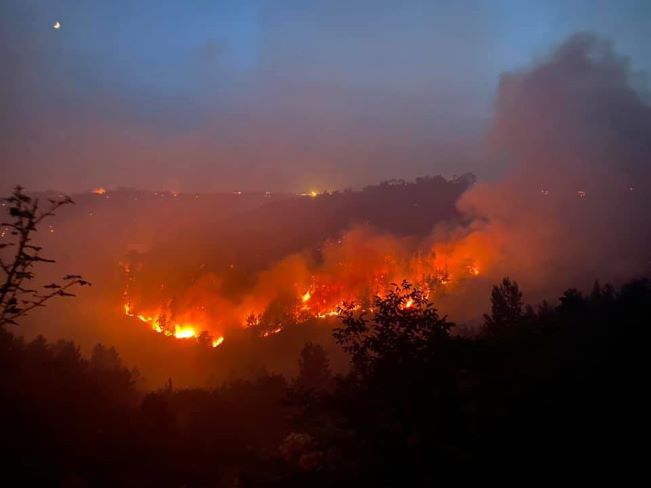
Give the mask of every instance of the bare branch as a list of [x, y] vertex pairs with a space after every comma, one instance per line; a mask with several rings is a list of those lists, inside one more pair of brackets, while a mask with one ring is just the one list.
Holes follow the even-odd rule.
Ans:
[[47, 218], [55, 215], [55, 211], [65, 205], [74, 203], [70, 197], [65, 196], [58, 199], [48, 199], [49, 206], [41, 211], [39, 200], [24, 193], [22, 187], [16, 186], [13, 193], [2, 201], [9, 206], [8, 213], [12, 220], [1, 224], [9, 232], [14, 242], [1, 243], [0, 249], [15, 247], [15, 252], [9, 262], [0, 258], [0, 268], [5, 275], [4, 282], [0, 282], [0, 326], [7, 324], [17, 324], [16, 320], [35, 308], [44, 306], [45, 302], [55, 297], [71, 297], [75, 294], [65, 291], [74, 286], [90, 286], [89, 282], [82, 279], [80, 275], [68, 274], [63, 277], [64, 284], [53, 283], [41, 286], [52, 292], [42, 295], [23, 284], [36, 278], [32, 269], [39, 263], [54, 263], [55, 261], [40, 255], [41, 247], [31, 244], [33, 234], [37, 229], [37, 225]]

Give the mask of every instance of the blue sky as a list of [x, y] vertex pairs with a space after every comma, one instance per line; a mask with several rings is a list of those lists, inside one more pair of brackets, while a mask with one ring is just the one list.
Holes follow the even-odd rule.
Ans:
[[[477, 149], [489, 120], [500, 73], [522, 68], [542, 57], [574, 31], [590, 31], [613, 41], [617, 53], [631, 57], [634, 68], [647, 72], [651, 59], [651, 2], [639, 0], [458, 1], [312, 0], [138, 0], [4, 0], [0, 6], [0, 61], [5, 68], [0, 93], [4, 109], [0, 119], [2, 180], [38, 188], [54, 187], [69, 191], [101, 184], [204, 191], [233, 189], [296, 190], [314, 186], [329, 187], [354, 186], [386, 178], [469, 171], [490, 174], [493, 170]], [[57, 32], [50, 27], [57, 19], [64, 25]]]

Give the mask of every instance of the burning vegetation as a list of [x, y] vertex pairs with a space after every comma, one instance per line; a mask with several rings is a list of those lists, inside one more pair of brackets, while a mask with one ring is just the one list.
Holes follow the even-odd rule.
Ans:
[[[410, 240], [377, 235], [366, 229], [355, 229], [323, 245], [318, 259], [310, 259], [304, 254], [293, 255], [258, 273], [255, 283], [250, 288], [230, 297], [221, 284], [225, 281], [215, 273], [203, 270], [185, 290], [171, 283], [159, 283], [157, 293], [153, 293], [146, 277], [146, 269], [141, 262], [124, 263], [122, 267], [126, 284], [123, 294], [123, 310], [125, 316], [148, 325], [155, 332], [179, 339], [201, 339], [215, 347], [223, 344], [230, 328], [249, 328], [262, 338], [282, 332], [285, 327], [339, 316], [341, 311], [350, 306], [359, 311], [372, 311], [372, 298], [386, 296], [395, 284], [407, 279], [419, 288], [427, 299], [436, 299], [478, 277], [481, 269], [489, 266], [486, 250], [475, 249], [471, 237], [457, 244], [434, 244], [428, 250]], [[207, 287], [207, 281], [217, 286]], [[405, 309], [412, 305], [407, 301]]]

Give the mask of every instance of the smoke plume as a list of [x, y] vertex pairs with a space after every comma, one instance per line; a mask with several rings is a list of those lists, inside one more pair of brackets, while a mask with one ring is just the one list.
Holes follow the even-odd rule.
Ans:
[[546, 298], [567, 286], [588, 286], [596, 279], [617, 281], [649, 273], [650, 267], [648, 212], [651, 145], [651, 108], [635, 86], [637, 79], [627, 60], [616, 55], [609, 43], [590, 34], [573, 35], [542, 62], [522, 71], [503, 75], [499, 87], [490, 141], [512, 164], [512, 170], [499, 182], [478, 184], [463, 195], [458, 204], [459, 209], [474, 220], [471, 238], [494, 251], [488, 271], [494, 280], [508, 274], [520, 281], [532, 299]]

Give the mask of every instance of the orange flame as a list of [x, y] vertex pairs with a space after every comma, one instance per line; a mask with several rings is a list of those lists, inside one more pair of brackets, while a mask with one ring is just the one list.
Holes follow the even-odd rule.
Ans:
[[[198, 339], [201, 333], [199, 332], [200, 328], [197, 324], [189, 323], [175, 323], [170, 325], [166, 325], [166, 320], [165, 315], [161, 313], [153, 315], [148, 315], [133, 312], [131, 305], [128, 302], [123, 305], [124, 313], [127, 317], [132, 317], [144, 323], [149, 324], [152, 330], [163, 335], [180, 339]], [[212, 346], [217, 347], [223, 343], [224, 336], [212, 340]]]
[[[445, 295], [468, 280], [478, 277], [493, 260], [493, 252], [484, 240], [471, 233], [458, 239], [449, 240], [433, 245], [429, 252], [409, 252], [400, 240], [390, 237], [351, 232], [335, 242], [327, 243], [323, 249], [323, 264], [311, 266], [299, 255], [290, 256], [260, 274], [256, 285], [236, 299], [224, 297], [211, 289], [207, 295], [200, 282], [194, 283], [181, 300], [175, 300], [174, 314], [165, 305], [149, 311], [136, 311], [130, 298], [129, 288], [134, 281], [132, 271], [142, 266], [124, 265], [123, 269], [127, 276], [127, 289], [124, 294], [124, 314], [146, 324], [157, 333], [180, 339], [199, 339], [206, 327], [211, 333], [215, 328], [220, 332], [209, 339], [214, 348], [224, 343], [224, 328], [230, 324], [255, 328], [261, 338], [282, 333], [289, 323], [304, 323], [310, 320], [337, 317], [344, 303], [355, 303], [355, 309], [371, 310], [373, 296], [386, 296], [393, 285], [405, 279], [422, 291], [424, 296], [429, 299]], [[406, 299], [400, 308], [410, 309], [416, 306], [415, 299]]]

